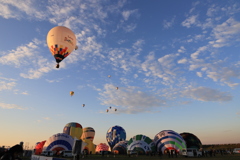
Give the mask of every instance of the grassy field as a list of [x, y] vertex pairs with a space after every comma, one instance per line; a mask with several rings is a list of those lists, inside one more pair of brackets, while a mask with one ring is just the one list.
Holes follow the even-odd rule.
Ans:
[[[240, 160], [240, 154], [235, 154], [233, 155], [226, 155], [220, 156], [222, 155], [217, 155], [214, 157], [202, 157], [196, 158], [184, 157], [178, 156], [180, 157], [170, 157], [170, 159], [167, 155], [161, 156], [163, 157], [156, 156], [152, 156], [140, 155], [136, 157], [135, 155], [130, 157], [129, 157], [125, 155], [116, 155], [115, 157], [112, 155], [107, 156], [106, 154], [103, 158], [101, 155], [89, 155], [86, 157], [79, 159], [82, 160], [198, 160], [196, 159], [203, 160]], [[69, 158], [68, 160], [72, 160], [72, 157], [71, 159]]]

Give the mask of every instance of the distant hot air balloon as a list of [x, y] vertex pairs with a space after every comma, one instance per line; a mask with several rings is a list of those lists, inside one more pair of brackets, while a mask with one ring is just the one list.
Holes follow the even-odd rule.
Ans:
[[106, 112], [110, 111], [108, 110], [107, 108]]
[[111, 78], [111, 75], [108, 75], [108, 78]]
[[127, 140], [126, 139], [126, 133], [124, 129], [120, 126], [116, 126], [118, 125], [114, 126], [108, 129], [110, 130], [107, 131], [106, 138], [106, 139], [108, 143], [111, 148], [112, 149], [115, 145], [117, 143], [121, 141]]
[[70, 91], [70, 95], [73, 96], [74, 95], [74, 91]]
[[111, 109], [113, 107], [110, 106], [109, 108]]
[[85, 105], [86, 104], [82, 104], [83, 108]]
[[73, 137], [74, 138], [80, 139], [82, 135], [83, 131], [82, 129], [82, 125], [78, 123], [74, 122], [73, 122], [66, 124], [63, 130], [63, 133], [67, 134]]
[[117, 109], [114, 110], [117, 111]]
[[116, 90], [120, 89], [118, 88], [120, 87], [116, 87]]
[[57, 63], [56, 68], [59, 68], [59, 63], [65, 58], [75, 49], [77, 49], [76, 42], [76, 37], [74, 33], [68, 28], [63, 26], [56, 26], [49, 31], [47, 35], [47, 44], [50, 51], [54, 57]]

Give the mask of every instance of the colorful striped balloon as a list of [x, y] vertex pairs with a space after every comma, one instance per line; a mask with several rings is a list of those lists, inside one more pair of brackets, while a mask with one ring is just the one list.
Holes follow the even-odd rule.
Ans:
[[169, 130], [164, 130], [160, 132], [154, 137], [154, 142], [156, 145], [158, 151], [162, 151], [162, 153], [163, 153], [168, 150], [175, 150], [176, 152], [180, 152], [184, 149], [186, 149], [186, 143], [180, 134], [176, 133], [175, 131]]

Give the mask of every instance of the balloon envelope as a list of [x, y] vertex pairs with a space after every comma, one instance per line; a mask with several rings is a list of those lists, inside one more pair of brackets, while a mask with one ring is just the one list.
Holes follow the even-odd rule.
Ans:
[[52, 136], [46, 141], [44, 145], [43, 150], [50, 151], [58, 151], [56, 152], [63, 150], [72, 150], [72, 145], [73, 147], [74, 140], [71, 136], [64, 133], [60, 133], [56, 134]]
[[83, 133], [81, 138], [82, 140], [89, 139], [91, 141], [93, 141], [95, 134], [95, 130], [91, 127], [85, 127], [87, 128], [83, 128]]
[[99, 143], [101, 144], [97, 145], [96, 150], [96, 152], [104, 151], [108, 151], [109, 147], [108, 145], [104, 143]]
[[71, 53], [76, 47], [76, 37], [74, 33], [68, 28], [63, 26], [56, 26], [49, 31], [47, 35], [47, 44], [50, 51], [55, 58], [56, 62], [59, 63]]
[[148, 137], [144, 135], [138, 134], [140, 135], [137, 135], [131, 138], [128, 142], [127, 150], [129, 151], [130, 150], [134, 150], [139, 152], [140, 153], [144, 154], [151, 151], [155, 151], [155, 144], [152, 139], [151, 139]]
[[106, 138], [106, 139], [108, 143], [111, 148], [111, 150], [114, 146], [116, 144], [121, 141], [125, 141], [126, 139], [126, 133], [124, 129], [120, 126], [116, 126], [118, 125], [114, 126], [108, 129], [110, 130], [107, 131]]
[[165, 151], [166, 150], [175, 150], [177, 152], [181, 152], [181, 150], [186, 149], [186, 143], [184, 139], [183, 139], [181, 135], [180, 135], [174, 131], [170, 130], [164, 130], [155, 135], [154, 139], [155, 145], [156, 143], [157, 149], [158, 151], [162, 151], [163, 154]]
[[73, 96], [74, 95], [74, 91], [70, 91], [70, 95]]
[[180, 133], [181, 137], [182, 136], [186, 143], [188, 149], [189, 148], [195, 148], [199, 149], [202, 148], [202, 144], [198, 137], [191, 133], [183, 132], [185, 133]]
[[67, 134], [73, 137], [74, 138], [80, 139], [82, 135], [82, 125], [78, 123], [74, 122], [69, 122], [71, 123], [66, 124], [63, 130], [63, 133]]
[[35, 153], [33, 154], [37, 155], [40, 155], [42, 153], [43, 147], [46, 141], [47, 140], [40, 142], [36, 144], [35, 149]]

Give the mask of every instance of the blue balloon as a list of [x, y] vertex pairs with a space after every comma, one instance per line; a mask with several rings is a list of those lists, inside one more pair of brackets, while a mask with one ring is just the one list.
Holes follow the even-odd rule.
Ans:
[[121, 141], [125, 141], [126, 139], [126, 133], [124, 129], [120, 126], [116, 126], [118, 125], [114, 126], [108, 129], [110, 130], [107, 131], [106, 138], [106, 139], [111, 149], [112, 150], [115, 145], [119, 142]]

